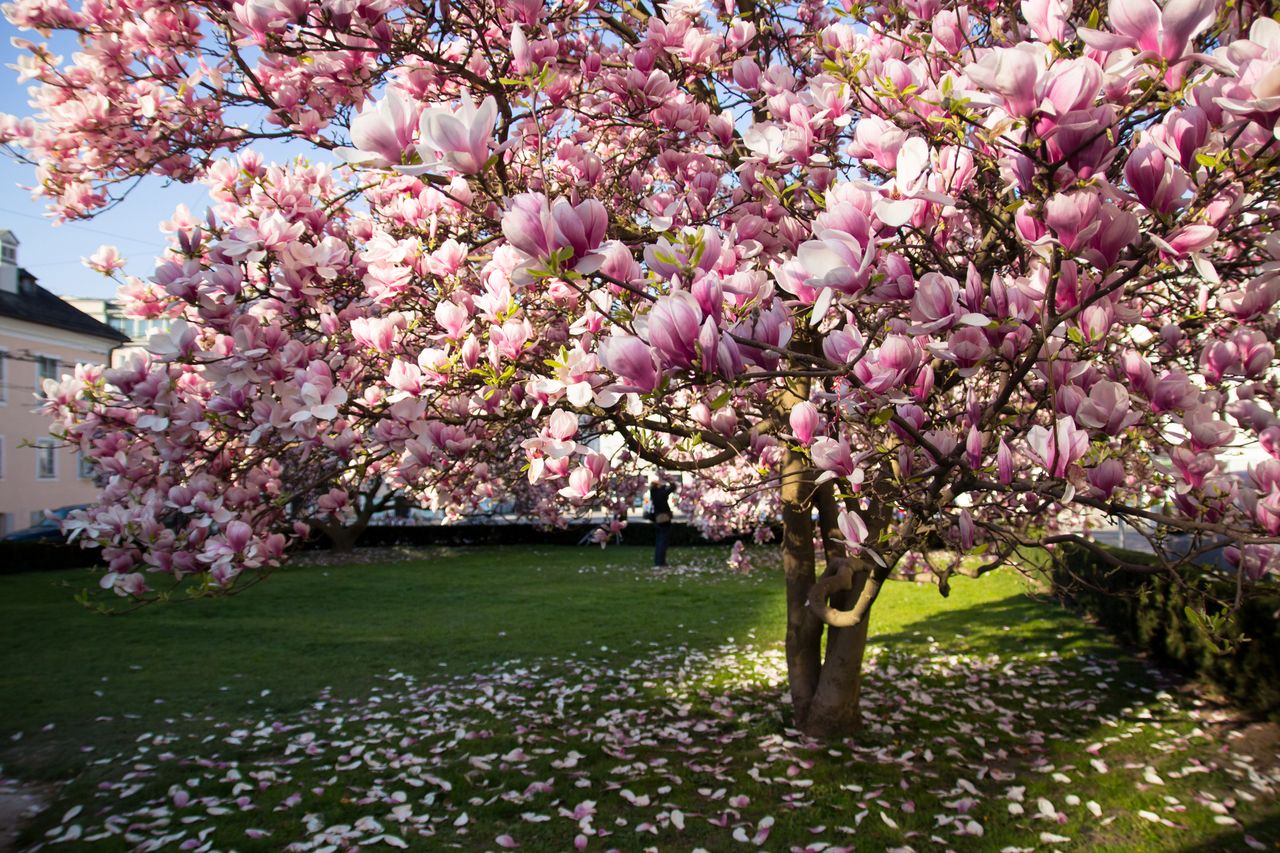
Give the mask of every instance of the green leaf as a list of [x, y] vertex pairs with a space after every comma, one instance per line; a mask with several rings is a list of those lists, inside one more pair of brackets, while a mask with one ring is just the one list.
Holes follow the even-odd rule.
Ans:
[[1220, 161], [1220, 155], [1213, 155], [1203, 152], [1197, 152], [1194, 159], [1201, 165], [1211, 169], [1216, 169]]

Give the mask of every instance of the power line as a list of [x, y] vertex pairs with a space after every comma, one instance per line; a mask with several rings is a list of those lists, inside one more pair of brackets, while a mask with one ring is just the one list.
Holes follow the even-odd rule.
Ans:
[[148, 241], [71, 222], [67, 222], [57, 226], [53, 225], [47, 218], [7, 208], [0, 207], [0, 212], [18, 216], [43, 222], [51, 227], [70, 228], [76, 229], [118, 239], [132, 242], [150, 247], [164, 249], [168, 247], [163, 243]]

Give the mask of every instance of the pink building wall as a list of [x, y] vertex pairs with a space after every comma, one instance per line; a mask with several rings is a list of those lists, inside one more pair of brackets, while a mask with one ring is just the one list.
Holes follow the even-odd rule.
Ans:
[[0, 495], [0, 533], [28, 527], [45, 509], [94, 501], [99, 490], [92, 481], [80, 476], [77, 454], [72, 449], [59, 447], [55, 451], [54, 477], [38, 477], [38, 449], [22, 445], [49, 438], [50, 420], [37, 412], [37, 356], [58, 359], [57, 374], [71, 373], [78, 362], [107, 364], [113, 342], [103, 339], [0, 316], [0, 355], [4, 356], [0, 380]]

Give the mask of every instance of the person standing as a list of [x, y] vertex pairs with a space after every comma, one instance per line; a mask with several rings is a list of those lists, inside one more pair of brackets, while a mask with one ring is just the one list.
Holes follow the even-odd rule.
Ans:
[[671, 534], [672, 520], [672, 513], [669, 500], [675, 491], [674, 485], [663, 475], [656, 475], [651, 481], [649, 493], [651, 512], [655, 528], [655, 541], [654, 564], [655, 568], [662, 568], [666, 566], [666, 556]]

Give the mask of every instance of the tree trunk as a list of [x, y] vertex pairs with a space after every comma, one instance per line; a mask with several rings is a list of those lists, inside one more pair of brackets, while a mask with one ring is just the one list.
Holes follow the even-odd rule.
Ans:
[[787, 618], [785, 648], [792, 707], [797, 726], [803, 728], [819, 683], [823, 626], [808, 606], [808, 599], [815, 580], [814, 532], [810, 513], [811, 473], [802, 457], [788, 451], [784, 460], [782, 477], [783, 563], [786, 587]]
[[[818, 508], [821, 534], [827, 557], [827, 573], [832, 573], [849, 558], [839, 534], [837, 521], [839, 509], [831, 481], [818, 486], [815, 472], [806, 456], [788, 450], [782, 463], [781, 486], [784, 567], [787, 616], [785, 650], [795, 727], [807, 734], [823, 738], [845, 736], [855, 731], [860, 723], [859, 707], [862, 665], [867, 636], [867, 619], [850, 628], [829, 628], [811, 608], [809, 600], [816, 582], [814, 527], [811, 510]], [[808, 400], [811, 389], [808, 377], [792, 378], [776, 401], [780, 417], [785, 417], [797, 403]], [[854, 574], [853, 589], [834, 594], [830, 603], [839, 610], [847, 610], [865, 585], [868, 574], [865, 570]], [[827, 634], [825, 660], [822, 654], [824, 628]], [[804, 341], [796, 344], [804, 350]]]
[[[853, 627], [827, 629], [826, 653], [820, 674], [819, 683], [804, 729], [809, 734], [819, 737], [841, 736], [857, 730], [861, 725], [860, 704], [862, 668], [869, 628], [869, 616]], [[819, 513], [819, 525], [828, 562], [828, 572], [833, 571], [833, 562], [851, 558], [838, 534], [838, 508], [833, 485], [829, 482], [822, 485], [814, 496]], [[852, 587], [832, 597], [831, 605], [841, 610], [849, 609], [861, 594], [869, 573], [860, 571], [855, 574]]]
[[323, 528], [323, 532], [331, 544], [331, 550], [337, 553], [349, 553], [353, 551], [357, 540], [367, 526], [367, 522], [363, 523], [358, 522], [349, 526], [327, 525]]
[[[828, 561], [827, 573], [834, 573], [838, 564], [849, 559], [837, 529], [838, 506], [831, 483], [815, 486], [813, 473], [803, 458], [789, 452], [784, 460], [782, 482], [783, 538], [783, 560], [787, 592], [786, 658], [795, 725], [806, 734], [820, 738], [838, 738], [854, 733], [861, 724], [859, 709], [862, 668], [868, 633], [868, 619], [850, 628], [827, 628], [809, 607], [809, 597], [815, 584], [814, 533], [811, 512], [815, 505], [819, 512], [819, 527]], [[842, 610], [850, 608], [867, 582], [868, 572], [862, 569], [854, 575], [852, 588], [832, 596], [831, 605]], [[824, 627], [826, 635], [826, 654], [822, 655]]]
[[340, 525], [332, 522], [319, 525], [319, 529], [329, 540], [331, 544], [331, 550], [337, 553], [349, 553], [353, 551], [358, 540], [367, 528], [373, 513], [371, 508], [366, 507], [358, 512], [353, 521], [346, 525]]
[[[841, 737], [855, 732], [861, 726], [860, 701], [863, 660], [867, 641], [869, 620], [865, 619], [852, 628], [827, 628], [826, 654], [821, 669], [817, 688], [802, 728], [809, 735], [820, 738]], [[844, 595], [854, 601], [867, 581], [867, 574], [863, 572], [855, 576], [853, 589]]]

